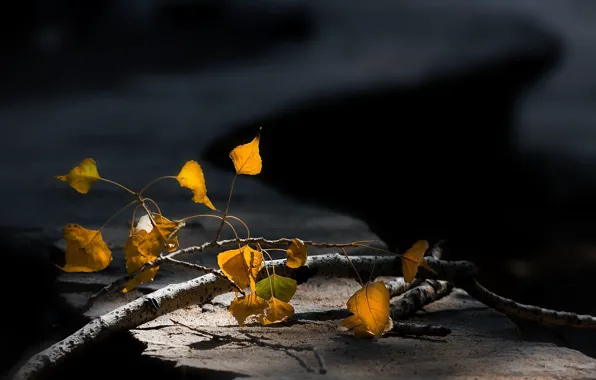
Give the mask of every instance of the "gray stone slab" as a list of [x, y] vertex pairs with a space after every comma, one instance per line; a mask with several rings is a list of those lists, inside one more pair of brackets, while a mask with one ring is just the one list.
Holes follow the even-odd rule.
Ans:
[[[307, 379], [314, 378], [345, 379], [349, 378], [412, 379], [474, 378], [479, 379], [518, 378], [546, 379], [553, 378], [587, 379], [596, 375], [596, 361], [576, 351], [548, 344], [522, 341], [516, 327], [509, 319], [477, 302], [459, 289], [449, 296], [428, 306], [411, 319], [412, 322], [438, 324], [451, 328], [453, 333], [444, 338], [420, 338], [386, 337], [374, 342], [357, 340], [336, 331], [339, 320], [323, 320], [324, 311], [344, 309], [347, 298], [359, 287], [353, 280], [314, 280], [300, 285], [292, 301], [295, 306], [297, 322], [269, 328], [250, 323], [242, 331], [261, 337], [269, 342], [287, 345], [311, 345], [321, 352], [326, 362], [328, 373], [322, 377], [315, 373], [310, 373], [293, 358], [282, 351], [266, 348], [233, 344], [214, 344], [204, 337], [183, 327], [173, 325], [170, 319], [216, 334], [242, 336], [227, 308], [231, 299], [218, 297], [212, 306], [187, 308], [159, 318], [132, 331], [135, 338], [147, 346], [143, 355], [177, 365], [171, 372], [191, 374], [207, 369], [234, 378], [246, 376], [271, 379]], [[311, 368], [318, 368], [315, 358], [307, 351], [295, 354]], [[300, 320], [300, 314], [308, 311], [310, 320]], [[322, 320], [313, 319], [313, 315], [320, 315]]]

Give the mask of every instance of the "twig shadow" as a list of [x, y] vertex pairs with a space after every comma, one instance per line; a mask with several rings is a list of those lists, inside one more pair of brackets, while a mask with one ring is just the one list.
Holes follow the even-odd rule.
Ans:
[[209, 339], [201, 341], [200, 341], [189, 344], [188, 347], [194, 350], [209, 350], [217, 348], [232, 343], [227, 341], [219, 339]]

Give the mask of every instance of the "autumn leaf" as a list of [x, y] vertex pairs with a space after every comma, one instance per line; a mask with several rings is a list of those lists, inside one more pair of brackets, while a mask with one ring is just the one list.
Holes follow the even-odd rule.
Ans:
[[256, 294], [263, 299], [268, 300], [273, 296], [278, 299], [288, 303], [295, 293], [297, 286], [297, 282], [293, 279], [280, 276], [276, 274], [272, 274], [272, 275], [260, 281], [256, 285]]
[[263, 299], [253, 292], [247, 295], [239, 298], [237, 296], [230, 305], [229, 310], [231, 314], [235, 317], [240, 327], [244, 326], [245, 319], [252, 315], [256, 315], [261, 313], [268, 307], [268, 303]]
[[378, 337], [391, 328], [392, 322], [389, 312], [389, 293], [385, 285], [381, 280], [373, 283], [368, 283], [354, 294], [347, 302], [347, 308], [353, 315], [343, 320], [340, 325], [339, 329], [343, 331], [353, 331], [358, 338], [371, 338]]
[[152, 215], [155, 222], [155, 229], [158, 235], [159, 235], [164, 246], [163, 249], [167, 250], [168, 252], [172, 252], [179, 247], [177, 233], [185, 224], [184, 222], [175, 222], [171, 221], [159, 214]]
[[291, 268], [297, 268], [305, 264], [307, 259], [307, 249], [303, 241], [297, 238], [292, 241], [289, 248], [286, 251], [288, 257], [286, 265]]
[[91, 158], [86, 158], [77, 166], [71, 169], [68, 174], [64, 175], [55, 176], [55, 178], [67, 183], [78, 192], [82, 194], [85, 194], [89, 192], [91, 185], [100, 179], [97, 169], [96, 162]]
[[176, 178], [181, 186], [192, 190], [193, 194], [192, 200], [196, 203], [202, 203], [216, 212], [217, 210], [207, 196], [206, 184], [203, 172], [201, 166], [196, 161], [192, 160], [191, 161], [187, 161], [179, 173]]
[[259, 151], [259, 146], [260, 136], [257, 136], [249, 143], [237, 146], [230, 153], [230, 157], [234, 163], [235, 169], [237, 174], [252, 175], [256, 175], [260, 173], [262, 169], [262, 160]]
[[288, 303], [274, 297], [272, 297], [268, 302], [268, 309], [266, 310], [265, 315], [257, 319], [263, 324], [266, 325], [270, 324], [284, 321], [289, 318], [293, 316], [294, 312], [294, 307]]
[[58, 267], [65, 272], [95, 272], [105, 269], [110, 263], [112, 259], [111, 251], [103, 240], [100, 231], [86, 229], [79, 225], [75, 224], [67, 224], [63, 229], [63, 236], [66, 242], [65, 259], [65, 263], [64, 267]]
[[402, 261], [402, 271], [404, 279], [408, 283], [412, 282], [416, 275], [418, 270], [418, 267], [422, 265], [422, 266], [429, 267], [424, 258], [424, 255], [427, 250], [429, 246], [427, 241], [423, 240], [420, 240], [413, 244], [411, 248], [406, 251], [401, 257]]
[[[178, 237], [174, 235], [179, 231], [176, 228], [177, 224], [160, 215], [154, 215], [155, 227], [147, 214], [140, 218], [136, 227], [127, 240], [124, 247], [127, 272], [132, 274], [138, 271], [147, 263], [153, 261], [165, 250], [171, 252], [178, 248]], [[152, 281], [160, 267], [149, 268], [140, 273], [128, 281], [122, 292], [126, 293], [143, 283]]]
[[261, 252], [252, 248], [248, 244], [240, 248], [223, 252], [218, 255], [218, 265], [224, 274], [240, 288], [243, 289], [250, 285], [251, 289], [255, 291], [255, 280], [258, 273], [262, 267], [263, 257]]

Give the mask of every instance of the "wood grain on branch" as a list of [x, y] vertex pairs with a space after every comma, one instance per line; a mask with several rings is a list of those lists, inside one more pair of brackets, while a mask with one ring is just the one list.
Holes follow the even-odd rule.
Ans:
[[536, 322], [540, 324], [564, 326], [568, 327], [579, 328], [596, 329], [596, 317], [589, 315], [581, 315], [569, 312], [559, 311], [541, 308], [536, 306], [522, 304], [498, 295], [485, 288], [474, 279], [469, 279], [457, 284], [471, 296], [486, 305], [509, 316]]
[[416, 287], [405, 292], [401, 297], [391, 300], [390, 305], [390, 316], [396, 321], [410, 317], [424, 306], [441, 298], [449, 294], [453, 288], [453, 286], [450, 282], [433, 280], [426, 280]]

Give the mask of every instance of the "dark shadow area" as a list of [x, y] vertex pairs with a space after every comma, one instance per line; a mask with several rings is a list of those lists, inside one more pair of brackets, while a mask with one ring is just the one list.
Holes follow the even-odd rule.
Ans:
[[[478, 258], [477, 247], [482, 246], [486, 257], [521, 243], [520, 250], [530, 247], [541, 239], [541, 203], [545, 197], [539, 173], [524, 170], [524, 158], [517, 155], [513, 142], [517, 104], [531, 87], [560, 61], [562, 48], [557, 38], [550, 38], [537, 48], [505, 55], [492, 61], [458, 70], [428, 76], [420, 83], [380, 87], [336, 94], [327, 94], [268, 117], [235, 127], [208, 147], [201, 156], [225, 170], [230, 170], [228, 154], [233, 147], [252, 138], [262, 126], [261, 155], [267, 164], [258, 178], [273, 187], [300, 200], [360, 218], [392, 249], [402, 252], [419, 238], [433, 242], [444, 238], [452, 258]], [[522, 212], [532, 214], [534, 224], [517, 225], [509, 213]]]
[[175, 362], [160, 360], [141, 355], [146, 346], [133, 339], [129, 332], [117, 334], [91, 347], [82, 354], [69, 357], [67, 362], [58, 369], [48, 374], [48, 379], [87, 379], [91, 380], [114, 379], [130, 379], [134, 378], [183, 380], [190, 379], [208, 379], [221, 380], [234, 379], [243, 375], [238, 373], [195, 368], [184, 366], [177, 367]]
[[[237, 65], [262, 57], [276, 48], [289, 44], [299, 44], [307, 40], [316, 32], [308, 9], [300, 5], [272, 7], [256, 3], [252, 5], [247, 2], [241, 6], [229, 1], [201, 1], [165, 2], [148, 0], [144, 8], [141, 2], [121, 3], [111, 0], [90, 4], [69, 0], [55, 0], [43, 1], [27, 0], [11, 6], [5, 5], [0, 11], [0, 24], [5, 30], [0, 40], [3, 53], [0, 62], [0, 101], [30, 100], [58, 94], [100, 92], [112, 89], [133, 76], [160, 73], [180, 74], [207, 68]], [[21, 20], [17, 26], [14, 20]]]

